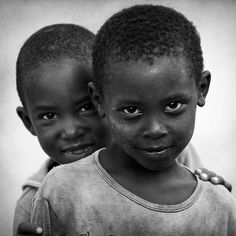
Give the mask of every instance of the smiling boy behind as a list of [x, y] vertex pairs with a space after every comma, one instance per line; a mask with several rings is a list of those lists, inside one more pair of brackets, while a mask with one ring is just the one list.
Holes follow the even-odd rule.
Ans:
[[102, 147], [107, 146], [110, 140], [104, 121], [98, 115], [92, 103], [88, 93], [87, 85], [91, 80], [92, 47], [94, 40], [94, 34], [88, 30], [80, 26], [72, 24], [57, 24], [44, 27], [33, 34], [23, 45], [19, 53], [17, 61], [17, 88], [19, 96], [23, 106], [17, 107], [17, 114], [31, 134], [37, 137], [42, 148], [49, 157], [42, 166], [39, 171], [30, 177], [23, 185], [23, 193], [17, 203], [14, 219], [14, 235], [15, 235], [19, 224], [30, 222], [31, 212], [31, 202], [45, 176], [55, 165], [73, 162], [85, 157]]

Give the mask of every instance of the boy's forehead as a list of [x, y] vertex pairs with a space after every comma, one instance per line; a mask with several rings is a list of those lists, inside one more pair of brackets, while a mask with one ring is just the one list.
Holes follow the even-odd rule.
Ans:
[[165, 87], [169, 93], [171, 91], [168, 91], [170, 87], [173, 89], [177, 88], [182, 90], [185, 86], [190, 83], [195, 82], [188, 71], [188, 68], [185, 62], [182, 58], [178, 58], [170, 57], [163, 56], [155, 59], [155, 61], [151, 64], [146, 61], [141, 60], [137, 61], [124, 61], [116, 63], [110, 64], [108, 79], [107, 83], [105, 87], [106, 93], [110, 94], [118, 92], [119, 94], [119, 90], [126, 93], [138, 91], [140, 87], [143, 88], [143, 93], [153, 89], [153, 88], [160, 89]]
[[123, 76], [128, 73], [137, 74], [135, 73], [140, 73], [140, 68], [142, 72], [143, 72], [151, 74], [155, 74], [168, 71], [169, 72], [176, 72], [176, 68], [177, 69], [182, 73], [188, 72], [189, 71], [189, 67], [186, 61], [183, 57], [163, 56], [161, 57], [154, 57], [152, 61], [140, 59], [141, 60], [128, 60], [126, 61], [124, 60], [112, 63], [110, 62], [108, 66], [107, 67], [107, 74], [110, 80], [111, 79], [115, 76], [113, 75], [118, 75]]
[[55, 78], [55, 75], [60, 75], [65, 77], [65, 79], [74, 73], [78, 73], [82, 74], [84, 73], [91, 74], [91, 64], [86, 63], [83, 61], [78, 60], [73, 58], [61, 58], [56, 60], [46, 61], [40, 63], [34, 68], [30, 71], [28, 72], [27, 79], [30, 84], [31, 79], [33, 84], [35, 82], [32, 80], [38, 80], [42, 79], [45, 74], [48, 77]]
[[65, 88], [68, 84], [75, 85], [71, 88], [77, 89], [78, 93], [82, 90], [87, 90], [87, 84], [92, 80], [91, 75], [91, 66], [85, 63], [81, 64], [78, 60], [74, 59], [66, 58], [55, 61], [44, 62], [39, 65], [34, 69], [29, 72], [27, 76], [26, 87], [25, 86], [27, 96], [30, 92], [30, 90], [34, 90], [36, 86], [44, 87], [46, 91], [55, 88], [59, 86], [63, 88], [63, 84]]

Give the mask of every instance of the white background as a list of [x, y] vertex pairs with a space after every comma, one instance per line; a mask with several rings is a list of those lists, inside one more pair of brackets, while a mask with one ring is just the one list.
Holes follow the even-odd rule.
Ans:
[[[21, 192], [20, 186], [29, 175], [36, 171], [46, 158], [37, 141], [24, 127], [15, 112], [16, 106], [20, 105], [15, 86], [15, 64], [18, 52], [23, 43], [30, 35], [43, 26], [56, 23], [75, 23], [86, 27], [95, 33], [109, 16], [125, 7], [140, 3], [150, 3], [170, 6], [181, 12], [193, 21], [201, 35], [205, 64], [205, 68], [212, 72], [212, 81], [205, 108], [198, 109], [195, 133], [192, 141], [201, 157], [205, 167], [215, 171], [225, 177], [236, 189], [236, 177], [235, 173], [236, 165], [236, 87], [236, 80], [235, 76], [236, 64], [236, 1], [205, 1], [201, 0], [159, 1], [142, 1], [128, 0], [124, 1], [100, 0], [75, 1], [71, 0], [47, 0], [12, 0], [7, 1], [1, 0], [0, 5], [0, 94], [0, 169], [0, 235], [6, 236], [11, 235], [13, 215], [15, 203]], [[236, 197], [236, 191], [232, 192]]]

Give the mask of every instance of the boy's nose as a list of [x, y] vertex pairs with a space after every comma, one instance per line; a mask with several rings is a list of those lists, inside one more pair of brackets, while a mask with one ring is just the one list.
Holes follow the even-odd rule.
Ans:
[[145, 129], [143, 133], [143, 136], [146, 137], [153, 139], [159, 139], [161, 137], [166, 135], [167, 134], [167, 130], [164, 124], [161, 122], [155, 117], [151, 119], [150, 118]]
[[76, 119], [68, 119], [64, 122], [64, 126], [62, 134], [62, 138], [67, 139], [74, 139], [84, 134], [85, 132], [85, 128], [83, 124]]

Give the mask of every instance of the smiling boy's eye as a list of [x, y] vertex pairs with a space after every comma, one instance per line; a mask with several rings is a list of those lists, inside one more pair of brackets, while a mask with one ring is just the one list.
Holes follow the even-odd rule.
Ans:
[[48, 112], [46, 113], [45, 113], [41, 115], [41, 119], [46, 120], [52, 120], [57, 118], [58, 116], [57, 117], [56, 113], [52, 112]]
[[80, 113], [88, 112], [96, 110], [95, 109], [95, 108], [92, 102], [90, 102], [86, 104], [81, 107], [78, 111]]
[[179, 110], [183, 105], [183, 103], [181, 102], [172, 102], [170, 103], [165, 107], [165, 111], [168, 112], [174, 112]]
[[129, 106], [124, 108], [123, 107], [122, 112], [129, 116], [134, 116], [132, 117], [137, 116], [138, 116], [142, 114], [142, 111], [138, 108], [134, 106]]

